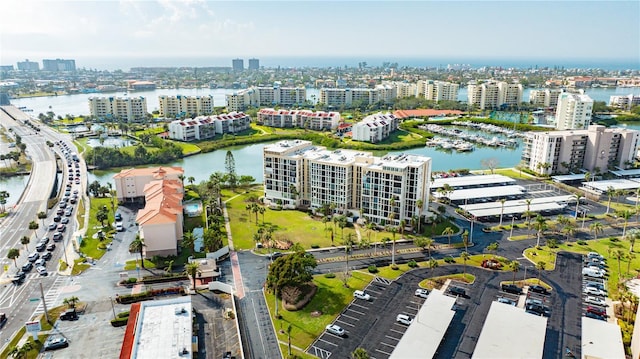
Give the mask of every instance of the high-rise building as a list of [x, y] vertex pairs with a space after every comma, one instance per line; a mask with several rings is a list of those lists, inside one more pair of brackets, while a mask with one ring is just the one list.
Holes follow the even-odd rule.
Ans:
[[423, 97], [428, 100], [434, 101], [436, 102], [445, 100], [448, 101], [457, 101], [458, 94], [459, 88], [459, 84], [442, 81], [424, 80], [419, 80], [417, 86], [418, 96]]
[[17, 62], [17, 66], [18, 70], [23, 71], [39, 71], [40, 67], [38, 62], [33, 62], [26, 59], [27, 60], [21, 62]]
[[101, 119], [115, 120], [119, 119], [129, 122], [141, 121], [145, 119], [147, 115], [147, 105], [145, 97], [128, 97], [124, 98], [116, 97], [91, 97], [88, 99], [91, 116]]
[[244, 60], [239, 58], [232, 60], [232, 67], [233, 71], [243, 71], [244, 69]]
[[558, 104], [556, 110], [556, 129], [560, 130], [581, 129], [585, 129], [590, 125], [593, 106], [593, 101], [587, 94], [561, 93], [558, 98]]
[[203, 115], [208, 115], [213, 113], [214, 107], [213, 96], [184, 96], [180, 95], [174, 96], [161, 95], [159, 98], [159, 112], [161, 117], [182, 117], [189, 116], [193, 117]]
[[304, 104], [306, 101], [306, 89], [303, 87], [281, 87], [276, 85], [271, 87], [252, 87], [248, 89], [241, 90], [235, 93], [226, 95], [227, 105], [227, 110], [232, 111], [243, 111], [251, 107], [264, 106], [273, 106], [277, 105], [286, 106], [295, 106]]
[[531, 132], [526, 135], [522, 159], [525, 165], [531, 170], [541, 174], [578, 173], [582, 170], [593, 172], [603, 172], [611, 168], [629, 168], [637, 154], [640, 138], [640, 131], [621, 128], [609, 128], [599, 125], [591, 125], [586, 129], [543, 132]]
[[0, 65], [0, 72], [7, 72], [12, 71], [14, 70], [14, 66], [12, 65]]
[[533, 90], [530, 92], [529, 101], [532, 104], [540, 106], [549, 107], [556, 107], [558, 102], [558, 96], [564, 91], [560, 89], [542, 89], [540, 90]]
[[252, 58], [248, 60], [248, 69], [251, 70], [260, 70], [259, 59], [256, 58]]
[[471, 106], [476, 106], [480, 109], [497, 108], [502, 106], [515, 105], [519, 104], [522, 100], [523, 88], [521, 84], [511, 84], [504, 82], [498, 82], [493, 80], [481, 84], [471, 83], [468, 86], [468, 104]]
[[[337, 213], [350, 213], [379, 225], [386, 224], [397, 226], [402, 221], [409, 224], [414, 216], [420, 217], [427, 213], [429, 194], [429, 182], [431, 175], [431, 158], [417, 155], [403, 155], [376, 157], [367, 152], [351, 150], [328, 150], [324, 147], [313, 145], [311, 141], [295, 140], [285, 140], [263, 147], [264, 170], [264, 188], [265, 202], [282, 204], [285, 208], [294, 208], [300, 206], [307, 206], [314, 210], [334, 204]], [[419, 201], [423, 204], [418, 208]]]
[[53, 59], [55, 60], [47, 59], [43, 59], [43, 71], [59, 72], [62, 71], [75, 71], [76, 69], [75, 60], [69, 59]]

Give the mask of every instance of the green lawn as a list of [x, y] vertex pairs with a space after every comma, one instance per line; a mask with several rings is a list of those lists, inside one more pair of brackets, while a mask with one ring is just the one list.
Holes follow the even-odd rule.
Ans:
[[[140, 259], [127, 260], [123, 270], [134, 270], [138, 267], [142, 268], [140, 265]], [[156, 264], [151, 261], [147, 259], [144, 259], [144, 267], [148, 269], [156, 268]]]
[[197, 145], [190, 143], [175, 141], [167, 140], [167, 142], [170, 142], [178, 146], [182, 149], [182, 153], [185, 155], [190, 155], [198, 153], [202, 152], [201, 151], [201, 150]]
[[[403, 274], [413, 269], [406, 264], [397, 264], [395, 270], [391, 266], [377, 267], [378, 271], [376, 275], [387, 279], [394, 280], [401, 276]], [[509, 260], [503, 257], [487, 254], [471, 255], [466, 264], [469, 267], [481, 267], [482, 260], [489, 259], [494, 259], [502, 263], [507, 263]], [[418, 268], [428, 268], [429, 264], [427, 260], [421, 262], [417, 262]], [[464, 264], [464, 261], [459, 257], [455, 257], [453, 264]], [[442, 259], [437, 260], [438, 266], [444, 266], [448, 264]], [[507, 270], [505, 266], [501, 270]], [[366, 269], [361, 271], [365, 273]], [[434, 250], [432, 250], [433, 255]]]
[[[273, 294], [265, 292], [265, 297], [279, 340], [287, 343], [286, 329], [290, 323], [292, 327], [291, 336], [292, 345], [305, 349], [324, 331], [326, 325], [332, 322], [353, 299], [353, 291], [364, 289], [372, 279], [372, 275], [354, 271], [348, 281], [348, 288], [344, 286], [339, 273], [335, 279], [322, 276], [315, 276], [313, 281], [317, 285], [318, 289], [312, 300], [301, 310], [289, 312], [283, 309], [279, 300], [280, 308], [277, 312], [283, 319], [275, 319], [275, 299]], [[312, 316], [312, 312], [318, 312], [317, 315]]]
[[[293, 345], [293, 337], [292, 340], [292, 344], [291, 353], [297, 357], [295, 358], [306, 359], [317, 359], [317, 357], [296, 349]], [[280, 343], [279, 346], [284, 358], [288, 358], [288, 345], [286, 344]]]
[[[105, 254], [105, 249], [99, 249], [100, 240], [92, 237], [101, 229], [109, 238], [109, 233], [114, 231], [112, 227], [108, 225], [114, 221], [110, 198], [102, 198], [90, 197], [90, 212], [89, 225], [86, 233], [82, 241], [81, 250], [86, 256], [97, 259], [101, 258]], [[99, 209], [106, 205], [109, 210], [108, 220], [105, 223], [105, 228], [97, 221], [96, 216]]]
[[449, 279], [460, 282], [472, 284], [475, 280], [475, 276], [471, 274], [458, 273], [454, 274], [442, 276], [438, 276], [424, 279], [419, 283], [419, 287], [424, 288], [431, 290], [436, 289], [440, 289], [443, 284]]

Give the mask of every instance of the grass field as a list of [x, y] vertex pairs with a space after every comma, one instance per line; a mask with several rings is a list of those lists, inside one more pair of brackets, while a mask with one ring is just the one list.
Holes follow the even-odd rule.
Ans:
[[[86, 256], [97, 259], [101, 258], [106, 251], [98, 248], [100, 241], [98, 238], [93, 238], [94, 233], [95, 235], [100, 229], [107, 235], [109, 231], [113, 231], [112, 227], [108, 224], [114, 221], [110, 198], [101, 198], [91, 197], [90, 202], [90, 215], [88, 228], [81, 245], [81, 250]], [[106, 206], [109, 210], [108, 220], [105, 223], [105, 228], [97, 221], [96, 214], [102, 206]]]
[[419, 283], [419, 287], [424, 288], [431, 290], [436, 289], [440, 289], [448, 279], [455, 281], [472, 284], [475, 280], [475, 276], [471, 274], [458, 273], [454, 274], [442, 276], [438, 276], [424, 279]]
[[374, 277], [364, 273], [354, 271], [348, 281], [348, 287], [345, 287], [339, 275], [335, 278], [327, 278], [323, 276], [315, 276], [313, 281], [318, 288], [317, 292], [310, 302], [302, 309], [297, 311], [287, 311], [281, 308], [277, 312], [283, 319], [275, 319], [275, 296], [271, 293], [266, 293], [265, 297], [279, 340], [287, 342], [286, 329], [290, 323], [292, 327], [291, 336], [292, 345], [305, 349], [324, 331], [326, 325], [332, 322], [337, 316], [353, 299], [353, 291], [363, 289]]
[[[395, 280], [403, 274], [413, 269], [406, 264], [397, 264], [395, 270], [391, 266], [377, 267], [378, 271], [377, 275], [386, 279]], [[467, 261], [466, 265], [469, 267], [481, 267], [482, 260], [489, 259], [494, 259], [502, 263], [507, 263], [509, 259], [499, 256], [486, 254], [484, 255], [472, 255]], [[429, 265], [428, 261], [423, 261], [421, 262], [417, 262], [417, 268], [428, 268]], [[454, 257], [452, 264], [464, 264], [464, 261], [459, 257]], [[449, 264], [442, 259], [436, 260], [439, 266], [443, 266]], [[505, 266], [500, 270], [507, 270]], [[364, 273], [367, 270], [363, 270]]]

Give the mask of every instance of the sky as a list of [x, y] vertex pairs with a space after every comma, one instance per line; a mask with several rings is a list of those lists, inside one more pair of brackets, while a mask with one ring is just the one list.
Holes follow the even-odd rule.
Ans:
[[78, 67], [107, 68], [109, 62], [141, 66], [152, 64], [156, 67], [180, 58], [186, 66], [199, 66], [196, 59], [208, 59], [209, 66], [230, 66], [232, 58], [314, 57], [369, 58], [387, 58], [391, 61], [404, 58], [426, 58], [458, 60], [481, 58], [614, 60], [634, 64], [640, 69], [640, 1], [349, 1], [261, 1], [135, 0], [69, 1], [47, 0], [3, 0], [0, 4], [0, 64], [9, 65], [27, 59], [40, 62], [44, 58], [74, 58]]

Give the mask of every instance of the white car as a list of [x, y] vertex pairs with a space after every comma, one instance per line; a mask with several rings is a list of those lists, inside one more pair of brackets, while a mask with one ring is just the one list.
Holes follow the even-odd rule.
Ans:
[[496, 300], [500, 303], [508, 304], [509, 305], [515, 306], [518, 304], [515, 301], [508, 298], [502, 297], [500, 297]]
[[337, 325], [333, 324], [330, 324], [326, 326], [326, 331], [332, 334], [339, 336], [344, 336], [345, 332], [344, 329]]
[[354, 293], [354, 297], [360, 299], [368, 301], [371, 299], [370, 295], [360, 290], [356, 290]]
[[604, 257], [598, 253], [596, 252], [590, 252], [587, 254], [587, 258], [592, 259], [604, 260]]
[[398, 314], [396, 318], [396, 321], [402, 324], [407, 325], [411, 325], [411, 324], [413, 320], [411, 317], [405, 314]]
[[603, 278], [605, 275], [603, 271], [591, 268], [583, 268], [582, 273], [582, 275], [594, 278]]
[[428, 297], [429, 293], [429, 292], [427, 289], [419, 288], [417, 290], [416, 288], [415, 294], [414, 292], [415, 296], [417, 296], [425, 299]]
[[46, 268], [43, 266], [40, 266], [36, 267], [37, 274], [38, 273], [42, 276], [47, 276], [48, 274]]
[[585, 303], [586, 303], [599, 306], [606, 306], [606, 304], [605, 300], [594, 296], [588, 296], [584, 299]]
[[599, 296], [606, 296], [606, 293], [603, 291], [597, 288], [591, 287], [586, 287], [585, 289], [584, 287], [583, 293], [590, 295]]

